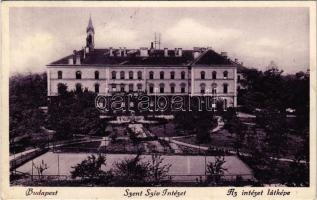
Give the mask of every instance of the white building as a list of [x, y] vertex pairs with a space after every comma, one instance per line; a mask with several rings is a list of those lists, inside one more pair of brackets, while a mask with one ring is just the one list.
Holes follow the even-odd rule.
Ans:
[[184, 50], [181, 48], [170, 49], [166, 48], [162, 49], [155, 49], [152, 44], [150, 48], [144, 47], [137, 49], [128, 49], [124, 47], [116, 48], [94, 49], [94, 35], [95, 31], [90, 18], [87, 30], [86, 47], [48, 65], [47, 64], [48, 84], [48, 97], [58, 96], [58, 88], [59, 84], [65, 84], [69, 90], [74, 90], [82, 88], [86, 88], [102, 95], [110, 95], [116, 92], [124, 92], [141, 91], [149, 95], [189, 95], [193, 96], [210, 95], [223, 100], [226, 107], [237, 106], [237, 63], [229, 59], [226, 52], [221, 52], [220, 54], [209, 48], [194, 47], [193, 50]]

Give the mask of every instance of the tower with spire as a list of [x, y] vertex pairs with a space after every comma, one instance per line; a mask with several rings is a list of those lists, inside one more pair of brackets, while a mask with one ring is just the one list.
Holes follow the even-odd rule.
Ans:
[[95, 35], [94, 28], [92, 22], [91, 16], [90, 16], [88, 24], [86, 31], [87, 35], [86, 40], [86, 47], [88, 47], [90, 51], [93, 51], [94, 47], [94, 33]]

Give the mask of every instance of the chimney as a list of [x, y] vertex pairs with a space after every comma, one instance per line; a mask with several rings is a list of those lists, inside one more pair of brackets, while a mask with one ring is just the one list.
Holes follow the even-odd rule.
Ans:
[[122, 56], [122, 49], [123, 48], [119, 47], [118, 54], [117, 53], [118, 57], [120, 57]]
[[235, 63], [238, 63], [238, 59], [236, 57], [234, 60]]
[[168, 48], [164, 48], [164, 57], [168, 57]]
[[68, 59], [68, 63], [69, 65], [73, 65], [74, 63], [73, 57], [72, 57]]
[[228, 56], [227, 52], [221, 52], [221, 56], [225, 57], [226, 59]]
[[151, 44], [151, 49], [154, 49], [154, 45], [152, 41]]
[[201, 50], [202, 49], [198, 47], [194, 47], [193, 50], [193, 55], [194, 59], [198, 58], [200, 54]]
[[82, 48], [83, 54], [83, 59], [87, 58], [86, 57], [86, 52], [84, 47]]
[[81, 63], [81, 58], [79, 53], [77, 53], [76, 56], [76, 65], [80, 65]]
[[181, 57], [182, 55], [182, 48], [178, 48], [178, 56]]
[[113, 54], [113, 48], [111, 46], [109, 49], [109, 56], [111, 57], [115, 56]]
[[75, 50], [73, 50], [73, 55], [72, 56], [73, 60], [73, 64], [76, 64], [76, 61], [77, 57], [76, 59], [77, 51]]
[[143, 57], [148, 57], [148, 48], [144, 47], [141, 47], [140, 50], [140, 56]]
[[123, 49], [123, 56], [126, 57], [127, 55], [127, 50], [125, 46]]

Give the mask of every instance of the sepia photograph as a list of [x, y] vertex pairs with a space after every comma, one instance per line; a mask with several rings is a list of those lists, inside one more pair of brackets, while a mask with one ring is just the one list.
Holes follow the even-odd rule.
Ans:
[[[311, 33], [310, 6], [225, 7], [183, 6], [175, 6], [79, 6], [18, 6], [10, 7], [8, 13], [8, 33], [9, 54], [8, 79], [8, 135], [4, 138], [8, 144], [9, 187], [28, 187], [29, 194], [36, 193], [34, 187], [147, 187], [168, 188], [160, 191], [162, 196], [186, 196], [186, 190], [178, 190], [177, 187], [271, 187], [265, 194], [275, 196], [287, 196], [289, 187], [308, 188], [312, 186], [310, 148], [312, 135], [310, 114], [311, 110], [311, 78], [315, 78], [315, 66], [312, 62], [310, 39]], [[155, 192], [125, 189], [121, 191], [123, 196], [155, 196]], [[234, 189], [225, 192], [234, 196]], [[254, 197], [259, 194], [248, 193]]]

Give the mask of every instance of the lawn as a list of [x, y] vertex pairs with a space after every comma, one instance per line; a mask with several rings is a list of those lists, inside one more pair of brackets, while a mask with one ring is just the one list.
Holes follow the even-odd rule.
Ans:
[[177, 136], [175, 129], [175, 125], [173, 121], [171, 121], [165, 124], [154, 124], [149, 126], [149, 131], [150, 129], [151, 133], [159, 137], [168, 137]]

